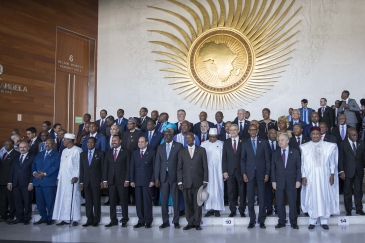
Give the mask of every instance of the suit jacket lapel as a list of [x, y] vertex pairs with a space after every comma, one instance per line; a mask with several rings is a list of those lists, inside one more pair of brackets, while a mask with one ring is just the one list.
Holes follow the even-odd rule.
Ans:
[[356, 158], [356, 156], [355, 151], [354, 151], [352, 146], [350, 142], [347, 140], [347, 144], [349, 145], [347, 145], [349, 150], [351, 150], [351, 151]]
[[287, 159], [285, 169], [285, 171], [287, 167], [288, 167], [290, 159], [291, 159], [292, 155], [292, 151], [290, 148], [288, 152], [289, 153]]

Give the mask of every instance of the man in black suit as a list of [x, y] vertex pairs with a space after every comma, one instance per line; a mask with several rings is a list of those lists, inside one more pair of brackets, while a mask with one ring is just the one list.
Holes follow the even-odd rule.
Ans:
[[250, 123], [249, 121], [245, 119], [245, 115], [246, 111], [243, 109], [239, 109], [237, 112], [237, 116], [233, 122], [231, 123], [238, 125], [239, 129], [239, 137], [241, 137], [243, 139], [248, 139], [250, 136], [248, 132], [248, 130]]
[[87, 113], [85, 115], [84, 113], [83, 119], [84, 123], [80, 124], [78, 128], [77, 139], [81, 134], [84, 129], [85, 123], [86, 122], [90, 122], [91, 120], [91, 115]]
[[148, 109], [146, 107], [142, 107], [139, 112], [140, 116], [140, 125], [139, 127], [142, 133], [145, 132], [146, 132], [147, 128], [147, 124], [148, 120], [152, 119], [151, 118], [147, 116], [148, 112]]
[[15, 214], [15, 207], [13, 193], [7, 189], [7, 185], [11, 169], [13, 163], [18, 163], [19, 161], [18, 159], [16, 162], [15, 158], [19, 158], [19, 152], [14, 149], [14, 141], [9, 139], [10, 140], [5, 141], [5, 152], [1, 160], [0, 167], [0, 213], [1, 219], [0, 217], [0, 222], [8, 222], [13, 221]]
[[214, 127], [214, 124], [212, 122], [208, 121], [207, 120], [208, 115], [207, 114], [205, 111], [201, 111], [199, 115], [199, 118], [200, 122], [199, 122], [195, 124], [194, 123], [193, 132], [196, 136], [197, 135], [200, 133], [201, 126], [201, 122], [204, 121], [208, 122], [209, 129], [210, 128]]
[[66, 133], [67, 132], [63, 129], [61, 129], [57, 134], [57, 140], [56, 138], [57, 144], [58, 145], [54, 145], [58, 148], [56, 150], [60, 153], [62, 154], [62, 151], [67, 147], [65, 147], [63, 142], [64, 136]]
[[[273, 214], [273, 194], [272, 181], [271, 179], [273, 178], [269, 178], [269, 181], [265, 183], [265, 200], [266, 210], [266, 215], [269, 216]], [[272, 156], [273, 152], [279, 149], [281, 149], [280, 148], [276, 140], [277, 140], [277, 131], [275, 128], [271, 128], [268, 132], [267, 136], [268, 138], [268, 142], [270, 149], [270, 158], [272, 158]], [[275, 205], [275, 212], [277, 211], [276, 204]]]
[[164, 123], [168, 123], [169, 117], [168, 113], [164, 112], [163, 112], [159, 115], [158, 119], [158, 123], [156, 124], [155, 131], [158, 131], [162, 133], [164, 128]]
[[53, 128], [52, 130], [52, 125], [50, 121], [44, 121], [42, 124], [42, 130], [38, 135], [39, 140], [41, 135], [41, 134], [43, 131], [47, 131], [49, 134], [50, 135], [54, 133]]
[[308, 124], [303, 128], [303, 135], [307, 137], [311, 136], [310, 135], [310, 129], [313, 127], [319, 127], [319, 119], [320, 121], [319, 113], [318, 113], [315, 111], [313, 111], [310, 116], [311, 122]]
[[100, 112], [100, 120], [99, 118], [96, 122], [98, 128], [97, 132], [103, 134], [105, 137], [106, 135], [106, 129], [107, 125], [106, 123], [107, 111], [104, 109], [103, 108]]
[[[258, 130], [257, 136], [266, 140], [267, 140], [267, 133], [266, 133], [262, 131]], [[250, 123], [250, 125], [254, 125], [259, 128], [259, 121], [257, 120], [251, 120]], [[244, 141], [246, 140], [248, 139], [244, 139]]]
[[130, 168], [131, 152], [127, 149], [121, 146], [122, 141], [119, 135], [115, 135], [112, 141], [113, 149], [106, 152], [105, 161], [108, 165], [107, 182], [108, 183], [104, 183], [104, 188], [109, 188], [110, 215], [111, 222], [104, 227], [110, 227], [114, 225], [118, 225], [118, 220], [116, 216], [116, 210], [118, 195], [121, 203], [122, 213], [122, 227], [127, 227], [127, 223], [129, 219], [128, 214], [128, 192], [130, 173]]
[[337, 143], [339, 147], [342, 142], [343, 141], [347, 139], [347, 132], [350, 127], [351, 129], [351, 126], [347, 125], [347, 119], [345, 114], [338, 114], [338, 124], [331, 130], [331, 134], [336, 137]]
[[320, 122], [324, 122], [326, 123], [328, 128], [331, 129], [334, 125], [333, 109], [330, 108], [332, 107], [327, 106], [327, 99], [325, 98], [321, 98], [320, 101], [320, 108], [318, 108], [318, 114], [320, 114]]
[[230, 132], [230, 127], [232, 126], [232, 122], [228, 121], [225, 124], [224, 128], [225, 132], [224, 134], [220, 134], [218, 137], [218, 140], [223, 141], [224, 141], [230, 138], [231, 137]]
[[129, 130], [123, 133], [122, 146], [122, 147], [127, 149], [133, 152], [133, 151], [138, 149], [138, 138], [140, 137], [141, 133], [141, 131], [140, 130], [136, 130], [136, 123], [135, 119], [130, 117], [128, 120], [127, 126]]
[[100, 190], [107, 181], [107, 176], [108, 164], [104, 160], [104, 152], [99, 150], [95, 149], [96, 143], [96, 137], [90, 137], [87, 141], [87, 146], [88, 150], [85, 151], [80, 154], [80, 190], [84, 190], [85, 196], [85, 201], [87, 221], [82, 227], [86, 227], [91, 225], [95, 227], [99, 225], [101, 214], [101, 190]]
[[40, 138], [37, 137], [37, 132], [36, 128], [32, 127], [30, 127], [26, 129], [26, 134], [29, 139], [28, 142], [29, 147], [29, 151], [26, 151], [30, 153], [30, 154], [37, 155], [37, 154], [39, 150], [39, 143], [41, 142]]
[[157, 110], [153, 110], [152, 112], [151, 110], [151, 118], [156, 124], [157, 126], [159, 117], [159, 112]]
[[352, 191], [354, 192], [355, 206], [356, 210], [356, 214], [365, 215], [363, 211], [362, 196], [363, 198], [362, 184], [364, 175], [365, 159], [365, 146], [363, 141], [358, 139], [358, 134], [355, 128], [348, 128], [347, 133], [348, 139], [344, 140], [339, 147], [339, 159], [338, 168], [341, 180], [344, 180], [344, 197], [345, 209], [347, 213], [346, 216], [351, 216], [352, 206]]
[[158, 131], [155, 131], [155, 123], [151, 120], [150, 119], [147, 123], [147, 131], [141, 134], [141, 136], [146, 137], [148, 141], [148, 149], [150, 149], [156, 151], [158, 146], [159, 146], [163, 137], [163, 134]]
[[180, 196], [177, 184], [178, 153], [184, 146], [180, 143], [173, 141], [173, 134], [168, 130], [164, 132], [164, 137], [165, 143], [160, 145], [157, 150], [155, 162], [155, 186], [160, 187], [161, 195], [161, 204], [162, 216], [163, 224], [158, 228], [162, 229], [170, 226], [169, 220], [168, 209], [168, 204], [169, 196], [171, 193], [173, 202], [174, 216], [173, 221], [175, 229], [180, 228], [179, 222], [180, 206]]
[[301, 184], [301, 159], [300, 155], [299, 150], [292, 148], [288, 146], [289, 142], [289, 138], [287, 134], [280, 134], [278, 139], [278, 143], [281, 148], [273, 152], [272, 157], [271, 175], [272, 185], [275, 191], [276, 195], [276, 205], [279, 218], [278, 223], [274, 228], [281, 228], [286, 226], [285, 194], [287, 198], [289, 203], [289, 216], [291, 227], [294, 229], [299, 229], [297, 222], [297, 213], [296, 204], [297, 190]]
[[321, 140], [324, 141], [334, 143], [338, 144], [337, 143], [336, 137], [332, 135], [328, 132], [328, 128], [326, 123], [324, 122], [320, 122], [319, 126], [321, 131], [320, 132], [321, 136]]
[[214, 128], [217, 128], [218, 136], [219, 139], [219, 136], [225, 135], [226, 131], [225, 130], [225, 122], [223, 121], [224, 117], [222, 112], [221, 111], [217, 111], [215, 115], [215, 119], [217, 123], [214, 126]]
[[50, 133], [49, 137], [55, 140], [55, 143], [58, 137], [58, 133], [62, 128], [61, 124], [57, 123], [53, 125], [53, 129], [51, 130], [54, 131]]
[[293, 130], [294, 125], [297, 124], [301, 124], [302, 128], [304, 129], [304, 128], [307, 124], [307, 123], [301, 120], [300, 119], [300, 113], [298, 109], [294, 109], [292, 113], [292, 119], [289, 123], [288, 131], [289, 130]]
[[241, 217], [245, 217], [246, 199], [246, 184], [243, 180], [241, 172], [241, 166], [240, 161], [241, 157], [242, 141], [238, 136], [239, 130], [238, 126], [234, 123], [230, 128], [230, 132], [231, 138], [224, 141], [222, 155], [222, 169], [224, 181], [227, 181], [227, 188], [229, 203], [230, 213], [228, 217], [234, 217], [236, 214], [236, 205], [238, 197], [240, 197], [239, 210]]
[[27, 142], [22, 142], [19, 146], [20, 154], [15, 157], [10, 171], [8, 185], [7, 184], [8, 190], [13, 192], [14, 199], [16, 212], [16, 219], [7, 224], [12, 224], [23, 223], [26, 225], [30, 224], [31, 217], [32, 213], [32, 194], [33, 186], [32, 165], [36, 156], [36, 155], [29, 153], [29, 146]]
[[153, 190], [155, 179], [154, 171], [155, 163], [155, 151], [151, 149], [147, 148], [148, 142], [147, 137], [141, 136], [138, 141], [138, 145], [139, 149], [132, 152], [131, 160], [130, 173], [130, 177], [131, 185], [135, 190], [137, 217], [138, 215], [138, 223], [132, 227], [135, 228], [141, 228], [139, 227], [151, 228], [153, 218], [152, 213], [152, 200]]
[[185, 207], [186, 220], [188, 221], [188, 225], [183, 228], [183, 230], [188, 230], [194, 228], [197, 230], [202, 230], [200, 224], [202, 216], [202, 206], [199, 206], [197, 202], [197, 197], [198, 191], [201, 186], [205, 189], [207, 185], [208, 181], [208, 170], [206, 150], [201, 147], [195, 146], [194, 141], [194, 134], [188, 133], [186, 136], [186, 141], [188, 146], [181, 149], [178, 155], [178, 164], [177, 179], [179, 188], [183, 193], [184, 197]]
[[256, 216], [254, 207], [255, 195], [255, 186], [257, 183], [259, 202], [259, 212], [258, 221], [260, 225], [260, 228], [266, 228], [265, 223], [266, 216], [265, 207], [265, 183], [269, 180], [270, 170], [270, 153], [268, 143], [265, 139], [257, 137], [258, 128], [254, 125], [250, 125], [248, 131], [251, 137], [246, 141], [242, 143], [241, 160], [241, 172], [243, 175], [243, 179], [247, 184], [248, 209], [249, 211], [250, 221], [248, 227], [250, 229], [254, 227], [256, 220]]
[[200, 128], [199, 132], [198, 132], [195, 134], [198, 138], [200, 142], [201, 143], [209, 139], [209, 129], [210, 129], [209, 125], [207, 121], [204, 121], [200, 122]]
[[[182, 130], [181, 123], [186, 120], [185, 117], [186, 117], [186, 113], [185, 110], [181, 109], [180, 108], [177, 112], [177, 116], [178, 122], [175, 123], [175, 124], [177, 128], [177, 134], [181, 133], [181, 128]], [[193, 132], [193, 123], [190, 123], [190, 128], [189, 132]]]

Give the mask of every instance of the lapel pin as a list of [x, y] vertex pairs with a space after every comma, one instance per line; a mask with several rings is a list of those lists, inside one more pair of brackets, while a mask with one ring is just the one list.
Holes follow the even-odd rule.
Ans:
[[240, 139], [239, 142], [242, 142]]
[[258, 142], [261, 143], [261, 141]]
[[94, 157], [97, 158], [97, 155], [95, 153]]
[[292, 153], [292, 151], [289, 152]]
[[25, 158], [28, 159], [30, 157], [28, 156]]
[[123, 149], [120, 150], [123, 151]]
[[145, 153], [148, 154], [148, 152]]

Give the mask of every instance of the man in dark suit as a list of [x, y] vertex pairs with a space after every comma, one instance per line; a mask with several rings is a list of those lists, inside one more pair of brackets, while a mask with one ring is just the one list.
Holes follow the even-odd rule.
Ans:
[[13, 193], [7, 189], [7, 185], [11, 169], [13, 163], [17, 163], [20, 161], [15, 159], [19, 157], [19, 152], [14, 149], [14, 141], [9, 139], [10, 140], [5, 141], [4, 147], [6, 152], [4, 154], [1, 160], [0, 167], [0, 215], [1, 217], [0, 222], [8, 222], [13, 221], [15, 214], [15, 207]]
[[209, 128], [210, 128], [214, 127], [214, 123], [213, 123], [209, 121], [207, 121], [207, 117], [208, 117], [207, 113], [205, 111], [201, 111], [199, 115], [199, 118], [200, 122], [199, 122], [195, 124], [194, 123], [193, 132], [196, 136], [197, 135], [199, 134], [201, 127], [201, 122], [204, 121], [208, 122], [208, 124]]
[[27, 142], [22, 142], [19, 146], [20, 154], [15, 158], [10, 171], [8, 185], [8, 190], [13, 192], [16, 214], [16, 219], [7, 224], [12, 224], [23, 223], [26, 225], [30, 224], [31, 217], [32, 213], [32, 194], [33, 186], [32, 165], [36, 156], [36, 155], [29, 153], [29, 146]]
[[364, 175], [365, 159], [365, 145], [363, 141], [358, 139], [358, 134], [355, 128], [348, 128], [347, 133], [348, 139], [344, 140], [339, 146], [339, 159], [338, 168], [341, 180], [344, 180], [344, 199], [346, 214], [347, 216], [351, 216], [352, 206], [352, 191], [354, 192], [355, 206], [356, 210], [356, 214], [365, 215], [363, 211], [362, 197], [363, 197], [362, 185]]
[[58, 135], [56, 141], [57, 141], [57, 145], [54, 146], [57, 147], [57, 151], [62, 154], [63, 150], [66, 148], [63, 142], [64, 136], [66, 133], [67, 132], [63, 129], [61, 129], [58, 133]]
[[108, 150], [105, 157], [105, 162], [108, 164], [107, 183], [104, 183], [104, 188], [109, 188], [110, 215], [111, 222], [104, 227], [110, 227], [118, 224], [118, 220], [116, 216], [116, 210], [118, 195], [121, 203], [122, 213], [122, 227], [127, 227], [127, 223], [129, 219], [128, 214], [128, 192], [130, 173], [130, 168], [131, 152], [127, 149], [121, 146], [122, 141], [119, 135], [115, 135], [112, 140], [113, 148], [112, 150]]
[[124, 131], [122, 142], [122, 147], [127, 149], [133, 152], [133, 151], [138, 149], [138, 138], [140, 137], [141, 133], [141, 131], [140, 130], [136, 130], [136, 122], [134, 118], [129, 118], [128, 121], [127, 125], [128, 129], [125, 133]]
[[241, 160], [241, 172], [243, 175], [243, 179], [247, 184], [248, 210], [249, 210], [250, 222], [248, 226], [249, 230], [255, 226], [256, 216], [254, 208], [255, 194], [255, 184], [257, 184], [259, 201], [259, 212], [258, 221], [260, 225], [260, 228], [266, 228], [265, 223], [266, 216], [265, 207], [265, 183], [269, 180], [270, 170], [270, 153], [268, 144], [267, 140], [257, 137], [258, 128], [254, 125], [250, 125], [248, 131], [250, 135], [250, 139], [242, 143]]
[[30, 127], [26, 129], [26, 134], [29, 139], [28, 142], [29, 147], [29, 151], [26, 151], [30, 153], [30, 154], [37, 155], [39, 147], [39, 144], [41, 141], [37, 136], [36, 134], [37, 132], [36, 128], [32, 127]]
[[326, 123], [324, 122], [320, 122], [319, 126], [321, 131], [320, 132], [321, 136], [321, 140], [324, 141], [334, 143], [338, 144], [337, 143], [336, 137], [332, 135], [328, 132], [328, 128]]
[[156, 153], [155, 166], [155, 186], [160, 187], [161, 195], [161, 204], [162, 216], [163, 224], [158, 228], [162, 229], [170, 226], [169, 220], [168, 209], [168, 205], [169, 195], [171, 194], [173, 203], [174, 215], [173, 222], [176, 229], [180, 228], [179, 222], [180, 206], [180, 198], [177, 183], [178, 152], [184, 147], [181, 143], [171, 141], [174, 135], [168, 130], [164, 132], [164, 137], [165, 143], [160, 145], [159, 146]]
[[92, 137], [96, 138], [96, 145], [95, 147], [97, 150], [101, 150], [102, 152], [106, 152], [107, 148], [107, 146], [106, 137], [102, 134], [97, 132], [98, 128], [95, 122], [90, 122], [89, 127], [89, 131], [91, 132], [87, 135], [86, 136], [84, 140], [86, 142], [82, 143], [82, 150], [84, 151], [88, 150], [87, 145], [88, 138]]
[[155, 131], [155, 124], [152, 120], [147, 122], [147, 128], [146, 126], [147, 131], [141, 134], [141, 136], [146, 137], [148, 141], [148, 149], [150, 149], [156, 151], [158, 146], [159, 146], [163, 137], [162, 133]]
[[239, 137], [245, 140], [249, 138], [250, 136], [248, 132], [248, 130], [250, 123], [249, 121], [245, 119], [245, 115], [246, 111], [243, 109], [239, 109], [237, 112], [237, 116], [233, 122], [231, 123], [238, 125], [239, 129]]
[[207, 121], [203, 121], [201, 122], [200, 123], [200, 131], [195, 134], [198, 138], [200, 142], [200, 144], [205, 141], [209, 139], [209, 129], [210, 129], [209, 125]]
[[147, 124], [148, 120], [152, 119], [151, 118], [147, 116], [148, 112], [148, 109], [146, 107], [142, 107], [139, 112], [140, 116], [140, 125], [139, 127], [142, 133], [145, 132], [146, 132], [147, 128]]
[[215, 117], [216, 122], [217, 122], [214, 126], [214, 128], [217, 128], [218, 136], [219, 139], [219, 136], [225, 135], [226, 131], [225, 130], [225, 122], [223, 121], [224, 117], [222, 112], [221, 111], [217, 111], [219, 112], [216, 112]]
[[95, 227], [99, 225], [101, 214], [101, 189], [107, 181], [107, 176], [108, 166], [107, 162], [104, 162], [104, 152], [96, 149], [96, 137], [90, 137], [87, 141], [87, 146], [88, 150], [81, 153], [80, 156], [80, 190], [84, 190], [85, 196], [85, 201], [87, 221], [82, 227], [86, 227], [91, 225]]
[[279, 149], [273, 152], [272, 157], [271, 175], [272, 185], [275, 191], [276, 195], [276, 204], [279, 218], [278, 223], [274, 228], [281, 228], [286, 226], [285, 194], [287, 198], [289, 203], [289, 216], [291, 227], [294, 229], [299, 229], [297, 222], [297, 213], [296, 204], [297, 190], [301, 184], [301, 159], [299, 151], [296, 149], [288, 146], [289, 142], [289, 138], [287, 134], [280, 134], [278, 140], [278, 142], [281, 149]]
[[228, 121], [225, 124], [224, 128], [225, 132], [224, 134], [220, 134], [218, 137], [218, 140], [223, 141], [224, 141], [230, 138], [231, 137], [230, 132], [230, 127], [232, 126], [232, 122]]
[[338, 121], [338, 115], [340, 114], [339, 111], [338, 111], [341, 104], [341, 101], [340, 100], [336, 100], [335, 103], [336, 104], [331, 107], [332, 109], [333, 118], [333, 122], [334, 126], [336, 126]]
[[90, 122], [91, 120], [91, 115], [87, 113], [85, 115], [84, 113], [83, 119], [84, 123], [80, 124], [78, 128], [77, 139], [81, 134], [84, 129], [85, 123], [86, 122]]
[[342, 143], [341, 142], [347, 139], [347, 130], [352, 127], [347, 124], [347, 118], [345, 114], [338, 114], [338, 124], [332, 129], [331, 134], [336, 137], [337, 142], [338, 146]]
[[114, 122], [120, 127], [123, 127], [124, 130], [127, 130], [127, 127], [128, 119], [124, 118], [124, 110], [122, 109], [118, 109], [117, 114], [117, 120], [116, 118]]
[[[267, 140], [267, 133], [266, 133], [262, 131], [258, 130], [257, 136], [266, 140]], [[257, 120], [251, 120], [250, 123], [250, 125], [255, 125], [259, 130], [259, 121]], [[245, 142], [247, 139], [244, 139]]]
[[241, 157], [242, 141], [238, 136], [239, 130], [238, 126], [234, 123], [230, 128], [229, 132], [232, 137], [224, 141], [222, 155], [222, 169], [224, 181], [227, 181], [227, 187], [230, 212], [231, 212], [228, 217], [234, 217], [236, 214], [236, 205], [238, 197], [240, 197], [239, 210], [241, 217], [245, 217], [246, 199], [246, 184], [243, 180], [241, 172], [241, 166], [240, 161]]
[[338, 112], [339, 112], [346, 115], [348, 125], [351, 127], [355, 127], [353, 128], [358, 129], [358, 121], [359, 123], [358, 116], [357, 116], [360, 111], [360, 108], [356, 101], [357, 100], [351, 99], [349, 97], [350, 93], [346, 90], [344, 90], [341, 95], [342, 102], [338, 110]]
[[320, 122], [324, 122], [326, 123], [328, 128], [331, 129], [334, 125], [333, 109], [330, 108], [332, 107], [327, 106], [327, 99], [325, 98], [321, 98], [320, 101], [320, 108], [318, 108], [318, 114], [320, 114]]
[[[266, 210], [266, 215], [269, 216], [273, 214], [273, 197], [272, 178], [269, 178], [268, 182], [265, 183], [265, 200]], [[267, 135], [268, 139], [268, 143], [270, 148], [270, 158], [272, 158], [272, 156], [273, 152], [280, 149], [280, 148], [277, 142], [277, 131], [275, 128], [271, 128], [268, 133]], [[275, 213], [277, 210], [276, 204], [275, 203]]]
[[103, 108], [100, 112], [100, 119], [99, 119], [95, 122], [98, 128], [97, 132], [98, 132], [104, 135], [105, 137], [106, 135], [106, 129], [107, 125], [106, 123], [107, 111], [104, 109]]
[[[186, 114], [185, 110], [181, 109], [180, 108], [177, 112], [177, 116], [178, 122], [175, 123], [175, 124], [177, 128], [177, 134], [181, 133], [181, 128], [182, 130], [181, 123], [186, 120], [185, 117], [186, 119]], [[193, 123], [190, 123], [190, 128], [189, 132], [193, 132]]]
[[307, 123], [301, 120], [300, 119], [300, 115], [299, 110], [295, 109], [294, 109], [292, 113], [292, 119], [289, 123], [288, 131], [289, 130], [293, 130], [293, 126], [296, 124], [301, 124], [302, 128], [304, 129], [304, 128], [307, 124]]
[[118, 125], [114, 124], [116, 125], [112, 125], [110, 128], [109, 136], [107, 137], [106, 138], [107, 147], [107, 151], [111, 149], [113, 149], [112, 140], [113, 136], [118, 135], [121, 137], [122, 137], [119, 131], [119, 129]]
[[49, 134], [50, 135], [54, 133], [53, 128], [52, 130], [52, 125], [50, 121], [44, 121], [42, 124], [42, 130], [38, 135], [39, 140], [41, 135], [41, 134], [43, 131], [47, 131]]
[[141, 136], [138, 141], [139, 150], [132, 151], [130, 171], [130, 176], [131, 186], [135, 188], [136, 206], [137, 213], [138, 219], [138, 223], [132, 227], [135, 228], [141, 228], [139, 227], [151, 228], [153, 218], [152, 213], [152, 200], [153, 190], [155, 179], [154, 171], [155, 161], [155, 151], [147, 148], [148, 142], [147, 137]]
[[58, 137], [58, 133], [62, 128], [61, 124], [57, 123], [53, 125], [52, 133], [50, 133], [49, 137], [55, 140], [55, 142]]
[[37, 154], [33, 164], [32, 165], [33, 181], [33, 185], [35, 189], [35, 195], [37, 199], [36, 201], [37, 205], [37, 209], [41, 217], [39, 221], [35, 222], [34, 225], [38, 225], [44, 223], [51, 226], [54, 222], [52, 219], [53, 211], [57, 188], [56, 183], [59, 169], [60, 165], [60, 160], [61, 154], [54, 149], [54, 140], [50, 138], [46, 140], [45, 150]]
[[310, 118], [311, 114], [313, 111], [313, 109], [312, 108], [308, 108], [307, 106], [308, 104], [308, 100], [306, 99], [302, 99], [301, 101], [301, 105], [302, 107], [298, 109], [300, 113], [301, 120], [307, 124], [311, 123], [310, 122]]
[[201, 230], [202, 229], [200, 225], [202, 214], [202, 206], [197, 205], [197, 197], [198, 191], [201, 186], [205, 189], [207, 185], [208, 181], [208, 170], [206, 150], [204, 148], [195, 146], [194, 143], [194, 134], [188, 132], [186, 139], [188, 146], [181, 149], [178, 155], [178, 165], [177, 178], [179, 189], [183, 191], [185, 207], [186, 220], [188, 221], [188, 225], [183, 228], [183, 230], [188, 230], [194, 228], [197, 230]]
[[313, 111], [310, 116], [311, 120], [311, 122], [304, 127], [303, 131], [303, 135], [307, 137], [311, 136], [310, 135], [310, 129], [313, 127], [319, 127], [319, 114], [315, 111]]
[[49, 137], [49, 133], [46, 131], [42, 131], [40, 134], [40, 142], [38, 146], [38, 152], [41, 152], [45, 150], [46, 141]]

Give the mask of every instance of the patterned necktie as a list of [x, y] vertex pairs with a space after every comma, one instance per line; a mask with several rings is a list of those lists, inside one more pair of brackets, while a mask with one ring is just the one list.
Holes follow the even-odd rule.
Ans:
[[322, 118], [324, 115], [325, 108], [323, 107], [322, 107]]
[[252, 145], [254, 152], [255, 157], [256, 155], [256, 149], [255, 140], [252, 140]]
[[91, 165], [92, 157], [92, 151], [89, 151], [88, 161], [89, 163], [89, 167]]
[[352, 145], [355, 156], [356, 156], [356, 147], [354, 142], [353, 141]]
[[181, 133], [181, 124], [180, 122], [179, 129], [179, 133]]
[[233, 148], [235, 155], [236, 153], [236, 140], [234, 139]]
[[285, 154], [286, 149], [283, 149], [282, 157], [282, 161], [285, 168], [286, 155]]
[[44, 151], [45, 147], [45, 142], [42, 142], [42, 144], [40, 152]]
[[142, 160], [143, 154], [143, 150], [141, 150], [140, 153], [140, 157]]
[[116, 162], [117, 158], [117, 149], [115, 149], [114, 152], [114, 162]]
[[273, 152], [275, 150], [274, 145], [272, 140], [271, 143], [271, 148]]
[[299, 146], [300, 144], [300, 137], [298, 135], [297, 140]]
[[33, 140], [31, 140], [29, 146], [30, 148], [33, 144]]
[[205, 140], [205, 136], [204, 133], [201, 141], [204, 142]]
[[343, 141], [345, 138], [345, 136], [344, 125], [341, 125], [341, 137]]

